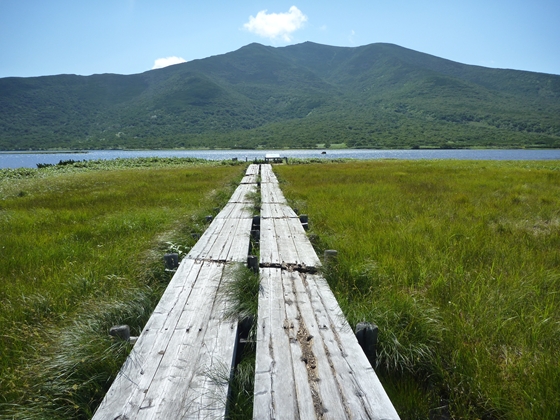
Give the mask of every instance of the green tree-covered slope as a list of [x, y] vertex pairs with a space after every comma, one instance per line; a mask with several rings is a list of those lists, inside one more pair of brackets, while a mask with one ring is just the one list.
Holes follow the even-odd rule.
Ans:
[[230, 53], [128, 76], [109, 74], [86, 76], [64, 75], [27, 78], [0, 78], [0, 150], [15, 150], [62, 148], [96, 149], [103, 148], [247, 147], [313, 147], [319, 144], [344, 143], [351, 147], [560, 147], [560, 76], [511, 70], [492, 69], [461, 64], [389, 44], [374, 44], [353, 48], [326, 46], [308, 42], [278, 49], [254, 43]]

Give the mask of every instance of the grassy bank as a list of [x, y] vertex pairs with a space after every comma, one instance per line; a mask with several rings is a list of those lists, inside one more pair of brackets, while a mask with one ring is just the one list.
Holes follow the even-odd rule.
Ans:
[[560, 411], [560, 365], [560, 162], [371, 161], [367, 162], [279, 166], [275, 170], [284, 183], [282, 188], [294, 206], [309, 214], [312, 238], [319, 249], [338, 249], [338, 263], [327, 270], [328, 280], [351, 324], [361, 321], [373, 322], [380, 327], [377, 370], [402, 418], [426, 418], [439, 415], [463, 418], [554, 419]]
[[89, 418], [130, 350], [126, 343], [111, 340], [106, 332], [112, 325], [128, 323], [137, 336], [171, 275], [163, 268], [162, 255], [168, 251], [183, 252], [194, 243], [191, 233], [205, 230], [204, 216], [226, 202], [243, 172], [242, 167], [190, 159], [148, 159], [84, 162], [41, 169], [0, 170], [0, 236], [0, 418]]

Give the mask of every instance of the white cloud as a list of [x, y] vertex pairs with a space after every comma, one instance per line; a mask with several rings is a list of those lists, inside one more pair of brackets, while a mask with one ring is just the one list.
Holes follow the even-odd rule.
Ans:
[[173, 56], [169, 57], [156, 59], [152, 68], [153, 69], [158, 69], [166, 67], [172, 65], [186, 62], [186, 60], [180, 57]]
[[244, 28], [264, 38], [276, 39], [280, 38], [287, 42], [291, 41], [291, 34], [295, 31], [301, 28], [308, 19], [296, 6], [292, 6], [287, 13], [272, 13], [268, 14], [266, 9], [257, 13], [256, 17], [250, 16], [248, 22], [244, 24]]

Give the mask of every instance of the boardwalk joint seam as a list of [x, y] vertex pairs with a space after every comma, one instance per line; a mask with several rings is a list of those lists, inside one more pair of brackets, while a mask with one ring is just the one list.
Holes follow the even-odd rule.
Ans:
[[314, 274], [318, 272], [317, 268], [313, 266], [308, 266], [304, 264], [292, 263], [286, 263], [259, 263], [259, 268], [275, 268], [283, 270], [290, 272], [296, 272], [303, 273]]

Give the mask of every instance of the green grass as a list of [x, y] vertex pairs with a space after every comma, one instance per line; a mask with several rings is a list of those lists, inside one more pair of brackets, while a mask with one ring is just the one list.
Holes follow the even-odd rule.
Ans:
[[174, 159], [134, 159], [109, 162], [101, 161], [34, 170], [5, 170], [0, 173], [0, 355], [0, 418], [89, 418], [110, 384], [111, 379], [120, 368], [130, 348], [126, 343], [111, 341], [107, 330], [115, 324], [130, 324], [134, 335], [138, 335], [171, 275], [164, 270], [163, 253], [185, 251], [196, 241], [190, 233], [201, 233], [205, 228], [204, 216], [227, 201], [236, 183], [243, 174], [243, 166], [232, 166], [214, 162]]
[[256, 321], [258, 313], [258, 302], [260, 283], [259, 275], [242, 264], [229, 268], [228, 277], [233, 280], [228, 282], [225, 287], [223, 292], [227, 300], [230, 304], [228, 311], [226, 313], [226, 317], [240, 320], [249, 319]]
[[[293, 206], [310, 215], [311, 232], [318, 250], [338, 249], [337, 264], [329, 266], [325, 274], [352, 326], [361, 320], [376, 323], [380, 329], [376, 370], [403, 420], [447, 413], [453, 418], [556, 418], [560, 385], [560, 310], [557, 305], [560, 288], [560, 162], [533, 162], [395, 161], [342, 162], [281, 165], [275, 169]], [[138, 159], [109, 162], [100, 161], [34, 170], [0, 170], [0, 418], [89, 418], [130, 350], [128, 344], [111, 340], [106, 331], [112, 325], [128, 323], [137, 336], [171, 275], [163, 270], [162, 255], [170, 251], [184, 252], [195, 242], [190, 233], [204, 231], [204, 217], [229, 198], [234, 180], [241, 178], [241, 167], [176, 159]], [[250, 413], [254, 349], [249, 345], [235, 375], [229, 415], [240, 419]], [[239, 274], [236, 288], [227, 291], [238, 302], [237, 313], [255, 314], [254, 297], [259, 283], [247, 272]]]
[[285, 194], [300, 211], [310, 215], [310, 226], [319, 250], [335, 249], [339, 250], [338, 263], [326, 270], [328, 280], [351, 324], [366, 320], [380, 326], [377, 370], [402, 418], [426, 418], [431, 414], [448, 412], [454, 418], [554, 419], [560, 411], [560, 389], [560, 217], [560, 162], [373, 161], [369, 162], [276, 166]]

